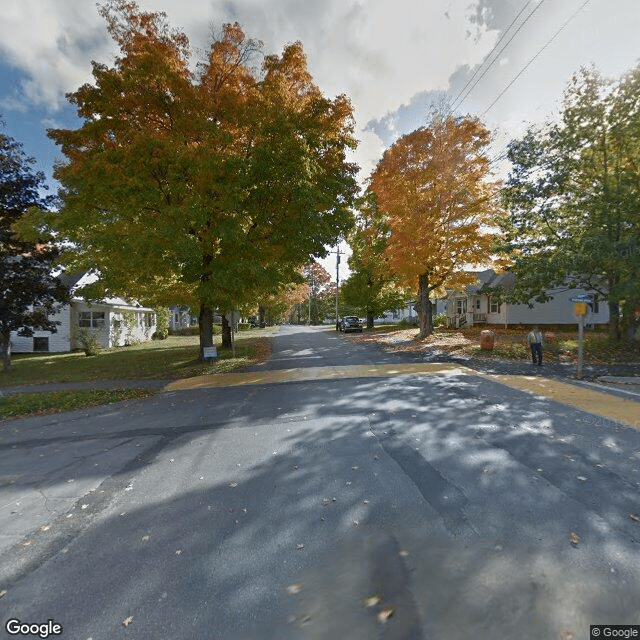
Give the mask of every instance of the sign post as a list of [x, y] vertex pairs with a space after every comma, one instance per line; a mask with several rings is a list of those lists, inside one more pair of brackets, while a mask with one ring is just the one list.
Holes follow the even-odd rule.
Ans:
[[574, 304], [573, 311], [578, 320], [578, 336], [579, 340], [578, 345], [578, 357], [576, 378], [580, 380], [582, 377], [584, 348], [584, 327], [585, 319], [589, 312], [592, 300], [589, 295], [581, 295], [570, 299]]

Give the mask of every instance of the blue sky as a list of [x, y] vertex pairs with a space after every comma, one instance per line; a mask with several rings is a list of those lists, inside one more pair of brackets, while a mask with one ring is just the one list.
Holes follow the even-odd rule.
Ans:
[[[207, 49], [210, 32], [225, 22], [239, 21], [248, 35], [263, 41], [266, 53], [280, 52], [285, 44], [298, 40], [303, 43], [313, 77], [328, 96], [346, 93], [353, 101], [360, 146], [354, 158], [361, 166], [363, 180], [370, 173], [385, 148], [399, 136], [424, 124], [432, 104], [453, 99], [475, 71], [489, 69], [456, 112], [479, 115], [496, 134], [495, 155], [499, 155], [510, 138], [520, 136], [527, 126], [557, 114], [564, 87], [581, 65], [595, 64], [605, 75], [617, 77], [636, 66], [640, 60], [640, 0], [450, 0], [179, 0], [140, 0], [142, 9], [165, 11], [171, 24], [187, 33], [197, 57]], [[115, 52], [93, 0], [2, 0], [0, 7], [0, 113], [6, 123], [5, 132], [23, 143], [27, 152], [50, 179], [58, 151], [46, 136], [46, 127], [74, 128], [79, 123], [64, 94], [91, 80], [91, 59], [110, 64]], [[487, 107], [519, 72], [521, 76], [489, 111]], [[493, 47], [504, 36], [500, 46], [492, 52]], [[510, 40], [503, 53], [496, 54]]]

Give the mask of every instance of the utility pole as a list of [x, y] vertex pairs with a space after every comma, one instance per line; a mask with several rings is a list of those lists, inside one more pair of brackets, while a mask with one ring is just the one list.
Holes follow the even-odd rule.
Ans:
[[339, 275], [340, 255], [339, 245], [337, 245], [336, 258], [336, 330], [339, 330]]

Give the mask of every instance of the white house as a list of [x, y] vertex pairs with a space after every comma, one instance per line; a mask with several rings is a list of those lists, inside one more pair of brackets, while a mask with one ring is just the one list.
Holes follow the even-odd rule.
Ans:
[[532, 301], [528, 304], [516, 304], [503, 302], [491, 297], [491, 288], [500, 287], [508, 290], [514, 285], [515, 277], [510, 271], [498, 275], [491, 269], [475, 273], [477, 279], [476, 283], [467, 286], [464, 291], [449, 291], [447, 297], [447, 320], [450, 327], [470, 326], [474, 324], [492, 324], [505, 326], [522, 324], [531, 325], [535, 324], [546, 325], [576, 324], [578, 320], [574, 317], [572, 298], [582, 294], [591, 294], [593, 301], [587, 323], [593, 325], [605, 324], [609, 322], [609, 309], [606, 301], [598, 300], [597, 293], [578, 289], [555, 288], [546, 292], [552, 298], [544, 304]]
[[[91, 303], [76, 295], [72, 295], [71, 303], [63, 308], [51, 319], [60, 322], [55, 333], [47, 331], [36, 331], [32, 337], [21, 337], [14, 331], [11, 335], [11, 350], [16, 353], [47, 352], [68, 352], [82, 347], [78, 339], [78, 331], [84, 330], [95, 333], [101, 346], [106, 348], [150, 340], [156, 330], [156, 314], [154, 310], [119, 298], [108, 298], [96, 303]], [[60, 277], [73, 293], [97, 279], [96, 275], [84, 273], [72, 276], [63, 273]]]
[[[375, 319], [375, 324], [391, 324], [398, 323], [404, 320], [411, 322], [418, 322], [418, 315], [416, 307], [418, 303], [414, 300], [410, 300], [403, 308], [385, 312], [383, 316]], [[430, 301], [432, 302], [432, 315], [436, 315], [445, 313], [446, 307], [446, 301], [441, 299], [435, 299]]]

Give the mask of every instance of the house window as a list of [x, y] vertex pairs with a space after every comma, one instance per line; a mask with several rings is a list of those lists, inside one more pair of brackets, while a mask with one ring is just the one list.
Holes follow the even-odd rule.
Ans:
[[105, 312], [89, 311], [79, 312], [79, 326], [85, 328], [100, 328], [104, 327], [105, 321]]
[[33, 342], [33, 352], [49, 352], [49, 337], [34, 337]]
[[489, 302], [489, 307], [490, 313], [495, 314], [500, 313], [500, 306], [501, 306], [499, 302], [492, 299], [490, 299]]
[[144, 313], [143, 312], [141, 319], [141, 323], [142, 327], [148, 329], [152, 327], [154, 323], [154, 316], [155, 314], [148, 312]]
[[460, 299], [456, 301], [456, 313], [459, 315], [466, 314], [467, 310], [467, 300], [465, 299]]

